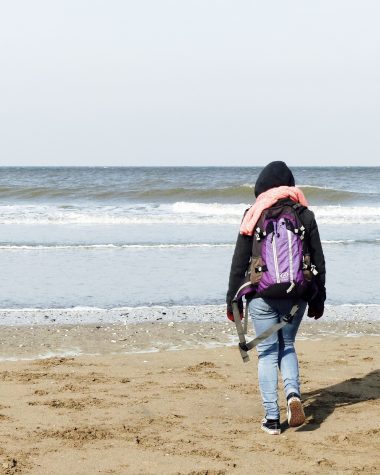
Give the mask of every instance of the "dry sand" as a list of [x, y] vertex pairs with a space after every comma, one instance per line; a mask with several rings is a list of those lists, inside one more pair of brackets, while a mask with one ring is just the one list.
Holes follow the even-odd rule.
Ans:
[[[82, 340], [75, 343], [82, 350], [97, 349], [101, 355], [54, 358], [28, 361], [1, 361], [0, 366], [0, 422], [2, 427], [0, 446], [0, 474], [60, 475], [65, 474], [146, 474], [217, 475], [226, 474], [303, 474], [318, 473], [371, 474], [380, 473], [380, 442], [379, 411], [380, 381], [378, 336], [363, 336], [354, 338], [328, 337], [298, 342], [307, 423], [299, 429], [287, 428], [283, 396], [281, 395], [283, 431], [281, 436], [269, 436], [259, 429], [263, 413], [257, 383], [256, 355], [252, 354], [251, 363], [243, 364], [236, 348], [226, 346], [227, 336], [218, 341], [219, 347], [209, 349], [201, 347], [179, 351], [162, 351], [151, 353], [125, 354], [125, 341], [112, 328], [107, 340], [99, 328], [69, 327], [72, 349], [74, 344], [73, 334], [81, 335]], [[51, 351], [58, 348], [53, 336], [62, 335], [66, 328], [35, 329], [19, 328], [16, 338], [12, 338], [11, 329], [3, 329], [11, 341], [2, 348], [3, 357], [10, 354], [11, 345], [19, 357], [36, 356], [42, 344], [48, 344]], [[152, 327], [157, 329], [163, 342], [175, 328]], [[138, 342], [138, 334], [146, 334], [147, 327], [137, 325], [131, 334]]]

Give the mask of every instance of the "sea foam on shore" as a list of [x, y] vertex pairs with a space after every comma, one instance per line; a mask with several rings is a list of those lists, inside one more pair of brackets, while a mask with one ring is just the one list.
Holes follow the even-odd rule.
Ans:
[[[122, 324], [153, 322], [200, 322], [205, 323], [209, 322], [222, 323], [226, 320], [225, 313], [225, 305], [175, 306], [150, 306], [106, 308], [90, 307], [55, 308], [40, 308], [0, 309], [0, 325], [4, 326], [35, 325], [76, 325], [105, 323]], [[376, 304], [345, 304], [341, 305], [326, 305], [325, 314], [320, 322], [333, 324], [337, 322], [370, 322], [380, 324], [380, 305]], [[304, 323], [310, 323], [315, 320], [305, 318]]]

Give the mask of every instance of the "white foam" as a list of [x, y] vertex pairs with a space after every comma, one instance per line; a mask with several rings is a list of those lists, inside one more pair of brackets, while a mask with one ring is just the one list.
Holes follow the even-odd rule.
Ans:
[[66, 358], [79, 356], [83, 353], [79, 348], [75, 350], [68, 350], [53, 352], [49, 352], [42, 354], [26, 357], [20, 356], [4, 357], [0, 357], [0, 362], [10, 362], [25, 361], [29, 361], [42, 360], [52, 358]]
[[[82, 206], [63, 207], [48, 205], [6, 205], [0, 206], [0, 224], [17, 224], [21, 225], [40, 224], [91, 224], [95, 225], [114, 224], [159, 224], [163, 223], [184, 224], [234, 224], [238, 225], [245, 210], [249, 205], [244, 203], [237, 204], [213, 203], [205, 203], [181, 201], [170, 204], [138, 203], [134, 205], [106, 206], [94, 206], [90, 207]], [[315, 213], [319, 223], [332, 224], [380, 223], [380, 207], [338, 206], [316, 206], [311, 208]]]
[[347, 244], [357, 242], [354, 240], [321, 240], [322, 244]]
[[359, 308], [367, 307], [374, 308], [379, 308], [380, 311], [380, 304], [362, 303], [358, 303], [354, 304], [346, 303], [347, 304], [333, 305], [327, 305], [327, 307], [331, 307], [336, 308], [342, 307]]
[[241, 217], [242, 213], [249, 206], [244, 204], [233, 204], [211, 203], [178, 202], [177, 202], [172, 205], [172, 212], [180, 214], [191, 214], [213, 216], [223, 216], [227, 215], [232, 216], [237, 216]]
[[[220, 248], [232, 249], [236, 243], [157, 243], [135, 244], [114, 244], [108, 243], [106, 244], [58, 244], [42, 245], [38, 244], [24, 245], [8, 244], [0, 245], [0, 251], [63, 251], [67, 250], [78, 251], [87, 250], [91, 251], [102, 250], [140, 250], [173, 249]], [[327, 245], [344, 245], [360, 243], [371, 244], [380, 242], [380, 239], [366, 240], [343, 239], [341, 240], [322, 240], [322, 244]]]
[[122, 244], [124, 245], [107, 244], [81, 245], [83, 244], [73, 245], [0, 245], [0, 250], [9, 251], [18, 251], [22, 250], [29, 251], [40, 251], [63, 250], [102, 250], [133, 249], [168, 249], [172, 248], [176, 249], [187, 248], [229, 248], [233, 247], [233, 243], [178, 243], [174, 244]]
[[380, 207], [368, 207], [338, 206], [317, 206], [309, 208], [315, 212], [316, 218], [319, 224], [337, 224], [335, 225], [344, 224], [380, 224]]
[[297, 185], [297, 187], [303, 189], [307, 188], [323, 190], [336, 191], [346, 191], [346, 190], [334, 188], [324, 186], [320, 186], [308, 184], [300, 184], [302, 185]]

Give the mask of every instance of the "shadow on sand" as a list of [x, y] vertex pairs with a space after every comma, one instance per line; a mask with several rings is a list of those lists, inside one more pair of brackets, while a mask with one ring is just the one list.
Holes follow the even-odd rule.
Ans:
[[[304, 407], [306, 418], [306, 423], [295, 431], [312, 431], [318, 429], [323, 422], [333, 413], [336, 408], [344, 406], [350, 406], [362, 402], [372, 400], [376, 400], [380, 398], [380, 370], [375, 370], [360, 378], [351, 378], [340, 383], [303, 394]], [[285, 425], [284, 430], [289, 427]]]

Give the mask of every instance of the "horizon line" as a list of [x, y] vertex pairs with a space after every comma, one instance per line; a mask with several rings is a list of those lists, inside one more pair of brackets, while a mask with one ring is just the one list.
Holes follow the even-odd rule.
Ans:
[[[265, 167], [269, 162], [264, 164], [250, 165], [0, 165], [0, 169], [3, 168], [79, 168], [131, 168], [254, 168]], [[292, 165], [286, 164], [290, 168], [379, 168], [380, 165]]]

